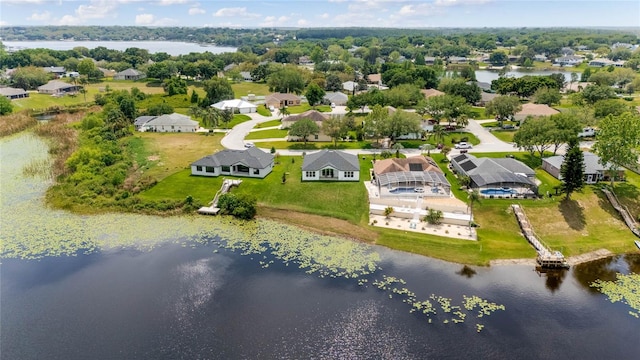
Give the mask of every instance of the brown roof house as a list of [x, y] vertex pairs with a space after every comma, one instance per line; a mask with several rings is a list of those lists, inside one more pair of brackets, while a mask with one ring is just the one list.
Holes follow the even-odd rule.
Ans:
[[300, 97], [296, 96], [295, 94], [287, 93], [274, 93], [269, 95], [265, 99], [265, 104], [268, 106], [272, 106], [275, 108], [281, 108], [285, 106], [293, 106], [300, 105], [301, 101]]
[[547, 105], [543, 104], [526, 103], [522, 105], [522, 110], [515, 114], [515, 120], [521, 122], [525, 119], [530, 116], [535, 117], [549, 116], [559, 114], [559, 111], [552, 108]]
[[[294, 124], [298, 121], [305, 119], [310, 119], [316, 123], [320, 129], [320, 131], [318, 134], [309, 136], [306, 141], [332, 141], [331, 137], [323, 133], [321, 129], [324, 121], [329, 118], [316, 110], [310, 110], [300, 114], [292, 115], [287, 117], [282, 120], [282, 129], [289, 129]], [[300, 141], [304, 139], [294, 136], [288, 136], [287, 139], [289, 141]]]
[[431, 89], [422, 89], [421, 92], [424, 95], [425, 99], [435, 96], [445, 95], [445, 93], [436, 89], [435, 89], [429, 88]]

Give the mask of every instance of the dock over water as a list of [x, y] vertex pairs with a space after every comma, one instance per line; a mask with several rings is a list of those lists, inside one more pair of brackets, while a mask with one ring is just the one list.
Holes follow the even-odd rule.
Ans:
[[220, 210], [221, 209], [217, 207], [219, 198], [221, 195], [226, 193], [230, 190], [232, 186], [237, 186], [243, 181], [239, 179], [224, 179], [221, 187], [216, 193], [213, 200], [208, 205], [210, 206], [202, 207], [198, 210], [198, 213], [206, 215], [217, 215]]
[[553, 251], [547, 248], [538, 238], [535, 234], [529, 221], [520, 205], [512, 204], [512, 208], [517, 219], [524, 236], [527, 240], [535, 249], [538, 255], [536, 259], [539, 266], [549, 268], [555, 268], [568, 267], [568, 264], [563, 254], [558, 251]]

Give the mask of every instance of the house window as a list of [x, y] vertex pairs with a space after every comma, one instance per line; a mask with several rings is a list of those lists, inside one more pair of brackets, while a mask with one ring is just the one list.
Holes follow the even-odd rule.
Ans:
[[234, 171], [243, 173], [247, 173], [248, 174], [250, 170], [249, 167], [242, 165], [236, 165], [238, 166], [234, 166]]
[[230, 166], [222, 166], [221, 169], [222, 172], [230, 172]]
[[202, 170], [202, 166], [196, 166], [196, 171], [201, 172]]
[[174, 128], [174, 126], [171, 126], [172, 131]]
[[305, 173], [305, 177], [310, 178], [312, 178], [316, 176], [316, 175], [315, 171], [306, 171]]
[[352, 171], [345, 171], [344, 173], [344, 177], [347, 178], [354, 178], [354, 172]]
[[215, 171], [214, 167], [211, 167], [207, 166], [206, 168], [205, 166], [205, 171], [208, 173], [214, 173]]
[[260, 170], [258, 169], [254, 169], [253, 173], [254, 175], [258, 175], [260, 174]]
[[314, 135], [314, 139], [317, 140], [319, 139], [319, 135], [315, 134], [317, 135]]

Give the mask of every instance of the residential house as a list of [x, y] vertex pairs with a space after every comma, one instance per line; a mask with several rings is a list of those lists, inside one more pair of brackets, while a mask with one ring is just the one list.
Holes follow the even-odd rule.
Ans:
[[116, 72], [115, 70], [107, 69], [99, 67], [98, 66], [98, 70], [99, 70], [103, 73], [103, 77], [111, 77], [115, 76]]
[[302, 56], [298, 58], [298, 64], [303, 66], [307, 66], [314, 65], [314, 63], [312, 59], [308, 56]]
[[623, 67], [626, 62], [627, 61], [621, 60], [617, 61], [613, 61], [606, 58], [598, 58], [591, 61], [587, 64], [591, 67], [606, 67], [610, 66], [619, 67]]
[[138, 116], [134, 121], [134, 126], [136, 131], [140, 131], [140, 128], [147, 123], [152, 120], [158, 117], [156, 116]]
[[49, 67], [45, 67], [41, 68], [47, 73], [50, 73], [55, 75], [56, 78], [64, 77], [66, 71], [64, 67], [56, 66], [51, 66]]
[[193, 120], [188, 116], [176, 113], [168, 114], [158, 116], [140, 126], [139, 131], [144, 132], [150, 131], [153, 132], [196, 132], [199, 127], [199, 123]]
[[561, 47], [560, 53], [566, 56], [569, 55], [574, 55], [575, 53], [575, 52], [572, 48], [568, 47], [563, 47], [562, 49]]
[[[317, 124], [320, 129], [322, 128], [322, 123], [329, 118], [316, 110], [310, 110], [303, 113], [295, 115], [291, 115], [286, 117], [282, 119], [282, 123], [281, 128], [285, 129], [289, 129], [294, 124], [298, 121], [304, 119], [309, 119], [313, 121]], [[325, 134], [320, 130], [319, 134], [314, 135], [310, 135], [307, 139], [307, 141], [332, 141], [331, 137]], [[288, 136], [287, 139], [289, 141], [300, 141], [304, 139], [294, 136]]]
[[[584, 180], [586, 184], [594, 184], [600, 181], [610, 181], [610, 174], [608, 171], [610, 164], [604, 165], [600, 164], [600, 158], [595, 154], [588, 152], [584, 152]], [[561, 180], [562, 178], [560, 171], [564, 159], [564, 155], [559, 155], [555, 156], [549, 157], [542, 159], [542, 168], [557, 179]], [[615, 176], [616, 179], [625, 179], [624, 168], [618, 167]]]
[[589, 50], [589, 47], [585, 45], [580, 45], [575, 48], [579, 51], [584, 51]]
[[48, 82], [48, 83], [37, 88], [38, 93], [45, 94], [49, 94], [57, 96], [59, 95], [63, 95], [67, 93], [74, 93], [80, 90], [83, 87], [72, 84], [56, 80], [53, 80]]
[[10, 100], [25, 98], [29, 97], [29, 93], [24, 90], [25, 89], [18, 88], [4, 87], [0, 87], [0, 96], [3, 96]]
[[330, 104], [334, 104], [338, 106], [345, 106], [348, 100], [348, 96], [346, 94], [339, 92], [327, 92], [323, 98], [323, 102]]
[[434, 65], [436, 60], [436, 57], [429, 56], [425, 56], [425, 64], [428, 65]]
[[535, 54], [533, 58], [534, 61], [542, 62], [546, 62], [548, 59], [546, 55], [542, 54]]
[[431, 88], [429, 89], [422, 89], [420, 90], [423, 95], [424, 95], [425, 99], [427, 99], [434, 96], [438, 96], [445, 95], [445, 93], [436, 89]]
[[359, 84], [357, 82], [351, 81], [346, 81], [348, 82], [343, 82], [342, 85], [343, 90], [350, 92], [354, 92], [355, 91], [359, 88]]
[[117, 73], [113, 76], [114, 81], [115, 80], [138, 80], [142, 79], [146, 77], [146, 74], [132, 68], [130, 68]]
[[376, 73], [378, 74], [371, 74], [367, 75], [367, 83], [370, 84], [378, 86], [381, 86], [382, 84], [382, 78], [380, 73]]
[[448, 63], [454, 64], [467, 63], [468, 61], [469, 60], [465, 57], [451, 56], [447, 59]]
[[296, 106], [301, 104], [301, 98], [294, 94], [288, 93], [272, 93], [265, 98], [265, 103], [268, 107], [272, 106], [279, 109], [285, 106]]
[[226, 72], [232, 70], [238, 66], [237, 64], [233, 63], [230, 64], [223, 67], [223, 72]]
[[216, 177], [221, 175], [260, 178], [264, 178], [272, 171], [274, 163], [274, 155], [263, 151], [255, 147], [242, 150], [234, 150], [226, 149], [211, 155], [202, 158], [191, 164], [191, 175]]
[[566, 56], [559, 57], [555, 59], [554, 64], [556, 65], [569, 67], [576, 66], [582, 63], [583, 59], [581, 56], [571, 55], [564, 55]]
[[491, 88], [491, 83], [485, 82], [476, 81], [474, 82], [467, 82], [468, 85], [470, 85], [473, 83], [475, 83], [483, 92], [487, 92], [491, 93], [494, 92]]
[[384, 197], [400, 197], [433, 196], [449, 196], [450, 192], [450, 185], [443, 172], [431, 158], [422, 156], [414, 156], [406, 158], [392, 158], [375, 161], [373, 169], [373, 177], [372, 182], [377, 188], [379, 196]]
[[560, 112], [552, 108], [545, 104], [526, 103], [522, 105], [522, 110], [516, 113], [514, 117], [516, 121], [520, 121], [521, 122], [530, 116], [534, 117], [549, 116], [554, 115]]
[[537, 192], [537, 186], [535, 180], [535, 171], [523, 163], [512, 158], [477, 158], [470, 154], [461, 154], [452, 158], [450, 163], [453, 170], [459, 176], [467, 176], [470, 180], [470, 187], [479, 191], [481, 195], [488, 197], [504, 198], [519, 197], [517, 196], [531, 197], [536, 196]]
[[486, 106], [486, 104], [494, 99], [499, 96], [498, 94], [485, 92], [481, 92], [481, 98], [479, 102], [475, 104], [478, 106], [482, 106], [482, 107]]
[[324, 180], [339, 181], [359, 181], [360, 169], [360, 165], [357, 156], [342, 151], [330, 150], [323, 150], [316, 153], [308, 154], [304, 157], [302, 168], [302, 181], [320, 181]]
[[233, 113], [245, 114], [249, 113], [253, 113], [257, 112], [257, 107], [255, 104], [239, 99], [234, 99], [232, 100], [224, 100], [217, 103], [211, 105], [211, 107], [221, 110], [229, 110]]
[[247, 82], [251, 82], [253, 81], [253, 77], [252, 77], [250, 72], [246, 71], [242, 71], [241, 70], [240, 75], [246, 83]]

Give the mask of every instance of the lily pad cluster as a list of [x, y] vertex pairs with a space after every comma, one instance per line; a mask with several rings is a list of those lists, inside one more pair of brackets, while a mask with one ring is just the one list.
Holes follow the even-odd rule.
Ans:
[[598, 289], [601, 293], [605, 294], [612, 303], [620, 302], [625, 304], [632, 308], [629, 312], [630, 315], [636, 318], [640, 318], [640, 274], [628, 274], [628, 275], [617, 273], [615, 281], [609, 281], [597, 280], [590, 285], [590, 286]]

